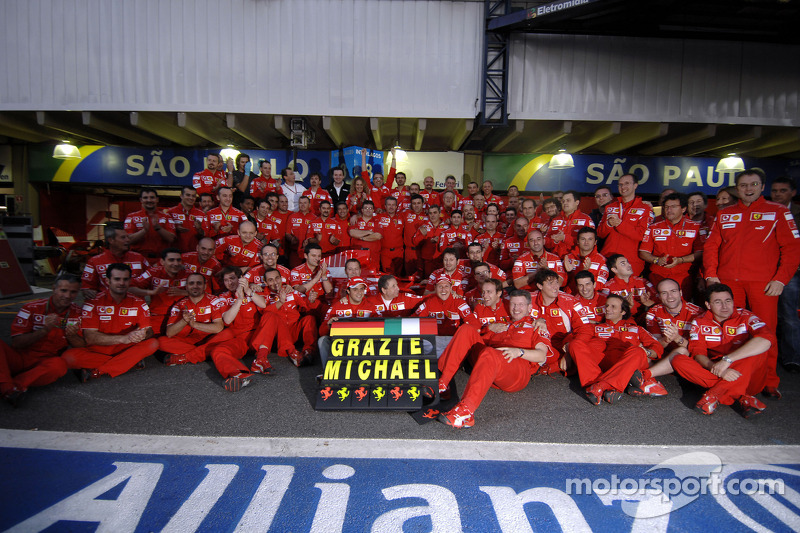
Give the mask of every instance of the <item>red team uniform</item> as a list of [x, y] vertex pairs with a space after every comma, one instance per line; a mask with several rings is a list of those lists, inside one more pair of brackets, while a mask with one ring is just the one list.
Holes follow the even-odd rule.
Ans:
[[381, 270], [387, 273], [397, 275], [402, 275], [404, 258], [404, 222], [403, 217], [400, 213], [396, 213], [393, 217], [385, 213], [376, 216], [377, 220], [377, 230], [383, 236], [381, 240], [380, 264]]
[[194, 250], [197, 245], [198, 240], [197, 231], [195, 225], [195, 220], [199, 220], [203, 228], [207, 227], [207, 223], [206, 214], [201, 210], [195, 207], [187, 211], [180, 203], [178, 205], [167, 210], [167, 214], [171, 217], [175, 228], [180, 227], [188, 231], [181, 232], [175, 231], [177, 238], [174, 244], [178, 248], [183, 252]]
[[144, 221], [149, 220], [149, 229], [143, 241], [133, 245], [136, 251], [148, 257], [158, 257], [160, 251], [168, 245], [154, 227], [156, 222], [165, 229], [171, 233], [176, 234], [174, 223], [171, 215], [165, 211], [159, 210], [152, 216], [148, 215], [146, 211], [140, 210], [129, 214], [125, 219], [124, 228], [127, 233], [132, 234], [144, 229]]
[[730, 318], [721, 323], [716, 322], [712, 313], [708, 311], [695, 319], [691, 325], [691, 331], [688, 349], [691, 356], [677, 355], [672, 361], [673, 369], [684, 378], [707, 389], [707, 393], [713, 395], [724, 405], [729, 405], [744, 395], [755, 395], [763, 389], [766, 378], [766, 353], [735, 361], [731, 364], [731, 368], [741, 373], [740, 377], [732, 382], [717, 377], [693, 359], [698, 355], [705, 355], [714, 362], [738, 348], [753, 337], [761, 337], [770, 340], [774, 345], [776, 341], [774, 336], [756, 315], [745, 309], [737, 309]]
[[[625, 205], [619, 199], [612, 202], [605, 207], [605, 213], [597, 229], [598, 238], [606, 239], [601, 253], [607, 257], [617, 253], [625, 256], [633, 267], [635, 275], [640, 275], [645, 265], [643, 260], [639, 258], [638, 251], [640, 243], [643, 239], [649, 223], [653, 216], [652, 208], [643, 203], [640, 197], [636, 197]], [[621, 219], [621, 223], [614, 228], [608, 224], [608, 218], [610, 214], [615, 214]]]
[[[700, 225], [685, 216], [675, 225], [665, 219], [650, 226], [647, 230], [640, 245], [639, 250], [651, 253], [657, 257], [668, 256], [672, 258], [682, 257], [702, 250], [703, 244], [700, 234]], [[689, 277], [689, 272], [694, 263], [687, 262], [678, 264], [670, 268], [650, 263], [650, 281], [656, 286], [662, 279], [671, 278], [677, 282], [686, 296], [690, 295], [692, 290], [692, 281]]]
[[88, 260], [83, 271], [82, 276], [81, 288], [96, 291], [105, 291], [108, 287], [106, 273], [106, 268], [113, 263], [123, 263], [132, 268], [131, 279], [140, 275], [150, 267], [150, 265], [145, 257], [141, 254], [137, 252], [128, 251], [121, 257], [114, 256], [109, 249], [107, 251], [92, 257]]
[[529, 316], [509, 324], [507, 330], [501, 333], [487, 332], [482, 335], [475, 327], [468, 325], [461, 327], [442, 354], [438, 364], [441, 375], [440, 381], [448, 385], [466, 358], [474, 365], [460, 402], [472, 412], [478, 408], [489, 389], [493, 386], [507, 392], [514, 392], [524, 389], [532, 375], [538, 373], [539, 365], [518, 357], [508, 362], [498, 347], [515, 347], [525, 349], [533, 349], [540, 343], [545, 343], [548, 352], [546, 365], [557, 359], [557, 353], [552, 349], [547, 334], [538, 333]]
[[[767, 327], [774, 333], [777, 327], [777, 297], [764, 295], [764, 289], [768, 282], [774, 279], [785, 285], [792, 279], [800, 262], [800, 235], [790, 211], [786, 207], [760, 197], [748, 207], [740, 202], [722, 209], [718, 214], [709, 236], [704, 245], [703, 262], [706, 277], [715, 277], [732, 289], [735, 304], [740, 307], [747, 307], [766, 323]], [[769, 374], [766, 386], [778, 387], [779, 381], [776, 371], [778, 353], [777, 346], [773, 343], [768, 360]]]
[[[105, 334], [114, 335], [124, 335], [137, 329], [144, 329], [150, 327], [150, 314], [148, 305], [141, 299], [129, 294], [118, 304], [109, 293], [105, 292], [83, 305], [81, 324], [82, 330], [93, 329]], [[158, 349], [158, 341], [152, 337], [138, 343], [101, 346], [87, 346], [83, 348], [70, 348], [62, 356], [70, 369], [97, 369], [101, 375], [106, 374], [115, 377], [129, 370]]]
[[578, 370], [578, 375], [583, 388], [599, 383], [603, 390], [612, 389], [619, 392], [625, 391], [635, 371], [647, 369], [648, 361], [645, 348], [653, 349], [660, 357], [664, 350], [655, 338], [643, 328], [628, 319], [615, 323], [608, 322], [592, 325], [577, 332], [575, 338], [570, 342], [569, 351]]
[[[240, 224], [247, 221], [245, 213], [231, 206], [231, 207], [224, 211], [221, 207], [216, 207], [209, 210], [207, 214], [209, 225], [215, 223], [220, 223], [220, 229], [216, 233], [216, 237], [223, 237], [229, 235], [236, 234]], [[229, 224], [233, 227], [229, 230], [222, 229]]]
[[416, 316], [436, 318], [438, 326], [438, 334], [441, 336], [453, 336], [460, 324], [472, 313], [471, 309], [463, 299], [451, 294], [446, 300], [442, 300], [435, 294], [430, 294], [419, 306], [415, 312]]
[[[556, 272], [562, 280], [562, 286], [566, 278], [566, 273], [559, 257], [552, 253], [544, 251], [542, 256], [537, 257], [532, 254], [534, 253], [529, 251], [520, 255], [514, 263], [512, 271], [512, 278], [516, 280], [536, 273], [540, 268], [539, 263], [543, 257], [547, 263], [547, 268]], [[525, 284], [521, 289], [532, 291], [536, 291], [537, 287]]]
[[248, 269], [260, 265], [259, 254], [262, 243], [256, 239], [245, 245], [238, 235], [231, 235], [218, 240], [215, 254], [218, 261], [222, 264], [228, 266], [234, 266], [244, 269]]
[[[80, 324], [81, 308], [73, 304], [60, 314], [61, 324], [51, 329], [42, 339], [25, 349], [17, 350], [0, 341], [0, 394], [6, 394], [15, 388], [24, 392], [31, 386], [42, 386], [56, 381], [67, 372], [68, 368], [60, 353], [69, 346], [65, 334], [65, 326]], [[11, 337], [34, 332], [45, 328], [45, 317], [53, 312], [51, 299], [41, 299], [24, 305], [19, 311], [11, 326]]]
[[220, 187], [227, 184], [227, 179], [225, 174], [222, 170], [212, 171], [205, 169], [204, 170], [193, 175], [192, 184], [193, 188], [197, 191], [198, 196], [202, 194], [209, 194], [214, 195], [219, 188]]

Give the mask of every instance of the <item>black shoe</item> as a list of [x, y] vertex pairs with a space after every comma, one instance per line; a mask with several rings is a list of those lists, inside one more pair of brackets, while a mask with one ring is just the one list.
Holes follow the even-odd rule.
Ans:
[[796, 374], [800, 373], [800, 363], [794, 362], [788, 362], [783, 365], [787, 372], [794, 374]]
[[644, 382], [643, 376], [640, 370], [637, 369], [633, 374], [629, 381], [629, 385], [635, 388], [641, 389]]
[[625, 396], [621, 393], [613, 389], [608, 389], [603, 392], [603, 398], [608, 404], [613, 404], [621, 400]]
[[4, 395], [4, 399], [11, 405], [15, 408], [19, 407], [22, 399], [26, 392], [19, 389], [15, 388], [8, 393]]
[[80, 380], [82, 383], [86, 383], [91, 380], [99, 378], [101, 375], [98, 369], [82, 369], [81, 371]]

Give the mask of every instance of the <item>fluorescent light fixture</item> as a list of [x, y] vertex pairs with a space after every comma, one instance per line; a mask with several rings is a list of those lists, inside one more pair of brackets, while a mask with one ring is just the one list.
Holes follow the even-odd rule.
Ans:
[[82, 157], [78, 148], [75, 146], [66, 142], [56, 145], [53, 152], [53, 158], [58, 159], [68, 160], [77, 159], [81, 159]]
[[733, 171], [738, 172], [745, 170], [744, 161], [734, 153], [730, 153], [728, 156], [720, 160], [716, 167], [716, 172], [728, 172]]
[[566, 149], [562, 149], [552, 157], [549, 163], [548, 168], [553, 169], [565, 169], [574, 167], [574, 162], [572, 156], [564, 150]]

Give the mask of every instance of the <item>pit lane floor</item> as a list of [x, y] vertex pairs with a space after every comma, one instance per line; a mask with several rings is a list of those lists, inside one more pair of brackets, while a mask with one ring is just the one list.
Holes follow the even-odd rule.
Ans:
[[[608, 531], [631, 530], [732, 530], [747, 526], [765, 530], [798, 530], [800, 442], [796, 411], [800, 406], [800, 376], [781, 371], [783, 400], [764, 400], [768, 407], [761, 416], [747, 421], [727, 406], [708, 418], [691, 409], [702, 391], [672, 376], [661, 378], [670, 395], [654, 400], [626, 397], [617, 405], [591, 406], [575, 381], [560, 377], [535, 376], [525, 390], [511, 395], [492, 389], [476, 414], [476, 427], [458, 431], [437, 422], [419, 425], [407, 412], [316, 412], [311, 405], [319, 367], [294, 368], [288, 360], [272, 356], [275, 376], [258, 376], [254, 384], [237, 393], [227, 393], [211, 363], [166, 368], [151, 356], [144, 370], [82, 384], [71, 373], [51, 386], [30, 390], [19, 409], [0, 404], [0, 446], [3, 450], [0, 530], [38, 516], [40, 523], [23, 522], [22, 532], [47, 528], [45, 511], [82, 493], [84, 499], [70, 500], [74, 511], [48, 516], [58, 518], [56, 530], [74, 530], [87, 521], [114, 528], [146, 531], [178, 526], [172, 520], [193, 509], [206, 508], [207, 517], [178, 531], [245, 529], [263, 483], [289, 486], [271, 517], [261, 516], [258, 529], [280, 531], [339, 530], [426, 530], [518, 531], [555, 529]], [[752, 462], [773, 469], [788, 468], [790, 498], [758, 503], [761, 514], [748, 509], [752, 501], [727, 503], [709, 497], [679, 510], [673, 507], [670, 521], [652, 522], [625, 511], [618, 497], [563, 497], [565, 480], [574, 477], [607, 478], [613, 474], [640, 475], [650, 467], [688, 455], [693, 463], [707, 463], [708, 456], [697, 458], [694, 453], [712, 454], [728, 467]], [[95, 502], [127, 494], [112, 487], [150, 479], [160, 480], [140, 503], [140, 514], [126, 522], [106, 522], [102, 511], [81, 515]], [[534, 501], [548, 500], [548, 512], [515, 513], [502, 506], [499, 487], [511, 487], [521, 496], [536, 488]], [[229, 512], [220, 514], [219, 507], [239, 478], [221, 475], [215, 464], [234, 465], [247, 478], [246, 489]], [[431, 511], [414, 513], [390, 504], [394, 498], [427, 498]], [[352, 480], [350, 504], [326, 498], [327, 484], [342, 486]], [[2, 300], [0, 330], [6, 332], [19, 305]], [[204, 478], [219, 485], [219, 501], [200, 503]], [[85, 492], [99, 483], [106, 489], [89, 498]], [[454, 495], [458, 513], [453, 514], [448, 494]], [[460, 373], [456, 381], [462, 390], [467, 377]], [[359, 505], [370, 511], [352, 513]]]

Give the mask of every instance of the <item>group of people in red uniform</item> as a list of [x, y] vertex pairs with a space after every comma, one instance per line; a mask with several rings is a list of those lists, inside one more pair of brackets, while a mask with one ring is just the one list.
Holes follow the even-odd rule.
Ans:
[[[589, 214], [581, 210], [581, 193], [569, 191], [546, 198], [521, 197], [513, 186], [502, 199], [494, 194], [491, 182], [469, 184], [463, 196], [455, 190], [455, 178], [447, 177], [444, 191], [433, 191], [433, 177], [409, 186], [393, 160], [388, 175], [363, 173], [348, 186], [337, 168], [330, 186], [322, 190], [320, 175], [310, 175], [309, 188], [299, 192], [292, 169], [284, 169], [279, 181], [263, 161], [258, 175], [243, 176], [241, 170], [223, 172], [219, 156], [210, 155], [207, 169], [195, 175], [192, 187], [183, 187], [178, 206], [163, 211], [153, 188], [140, 190], [141, 210], [127, 215], [124, 224], [109, 223], [105, 229], [107, 249], [87, 262], [82, 279], [66, 274], [57, 278], [52, 298], [25, 305], [13, 323], [12, 346], [0, 344], [0, 393], [15, 405], [30, 386], [48, 384], [75, 368], [84, 381], [143, 367], [145, 358], [158, 352], [169, 367], [212, 360], [228, 391], [237, 391], [252, 382], [253, 375], [274, 373], [269, 357], [275, 350], [298, 366], [311, 363], [318, 352], [325, 364], [330, 323], [345, 318], [415, 316], [436, 318], [441, 336], [453, 336], [439, 360], [439, 397], [448, 398], [455, 373], [467, 362], [472, 370], [461, 400], [439, 418], [455, 428], [474, 425], [474, 412], [491, 386], [511, 392], [524, 388], [533, 374], [575, 375], [591, 404], [614, 403], [626, 395], [657, 397], [668, 393], [657, 378], [674, 372], [708, 390], [696, 404], [699, 411], [711, 415], [719, 405], [736, 404], [747, 418], [766, 408], [756, 395], [778, 398], [777, 299], [800, 265], [800, 237], [789, 207], [764, 199], [765, 176], [757, 169], [744, 171], [735, 178], [739, 200], [709, 216], [704, 194], [662, 193], [660, 217], [637, 193], [637, 177], [627, 174], [618, 178], [618, 198], [605, 186], [594, 192], [599, 208]], [[344, 250], [364, 250], [363, 260], [350, 259], [339, 284], [330, 274], [326, 259]], [[81, 290], [86, 301], [80, 310], [73, 303]], [[241, 362], [248, 352], [256, 354], [250, 366]]]

